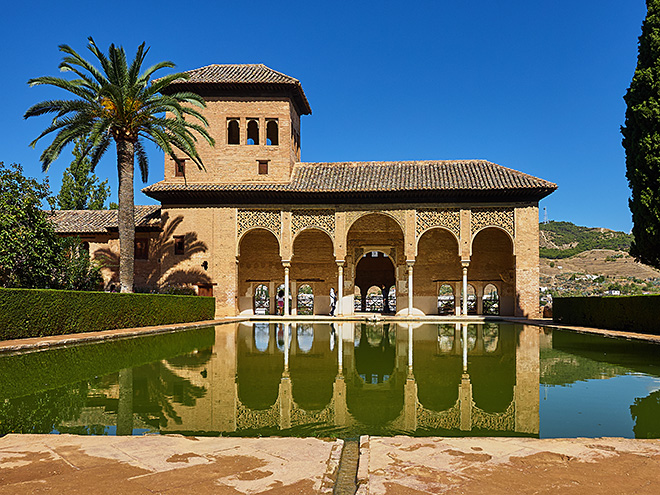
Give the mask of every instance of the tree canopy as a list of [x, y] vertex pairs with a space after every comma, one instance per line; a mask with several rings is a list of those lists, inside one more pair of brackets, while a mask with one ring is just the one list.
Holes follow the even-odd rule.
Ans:
[[53, 140], [40, 155], [44, 172], [57, 159], [64, 147], [82, 137], [88, 137], [92, 145], [88, 149], [92, 170], [114, 141], [116, 146], [119, 183], [120, 284], [122, 292], [133, 291], [134, 266], [134, 241], [135, 237], [133, 185], [134, 179], [134, 160], [136, 156], [143, 181], [148, 181], [148, 160], [143, 144], [144, 140], [152, 141], [174, 160], [183, 153], [203, 170], [203, 164], [196, 147], [197, 134], [212, 146], [215, 142], [207, 131], [208, 122], [199, 110], [206, 105], [202, 96], [189, 92], [162, 93], [174, 81], [190, 78], [187, 73], [173, 73], [151, 81], [152, 76], [157, 70], [175, 67], [171, 61], [160, 62], [141, 72], [148, 50], [143, 42], [138, 48], [134, 59], [129, 63], [123, 48], [110, 44], [107, 55], [101, 51], [90, 36], [87, 47], [95, 57], [96, 66], [67, 45], [60, 45], [59, 50], [65, 54], [59, 66], [61, 71], [74, 74], [73, 79], [44, 76], [27, 81], [31, 86], [42, 85], [54, 86], [69, 92], [73, 99], [49, 100], [35, 104], [25, 112], [25, 118], [54, 113], [54, 118], [42, 133], [32, 142], [33, 147], [42, 138], [54, 132]]
[[630, 254], [640, 261], [660, 269], [660, 0], [647, 0], [647, 15], [642, 25], [642, 31], [639, 41], [637, 66], [630, 86], [624, 98], [627, 105], [624, 125], [621, 129], [623, 137], [622, 143], [626, 153], [626, 175], [632, 193], [629, 202], [629, 206], [632, 213], [634, 239], [631, 245]]
[[24, 177], [21, 165], [6, 166], [0, 161], [0, 287], [37, 288], [49, 288], [83, 290], [98, 289], [102, 281], [99, 267], [90, 262], [89, 255], [81, 246], [77, 238], [61, 238], [56, 234], [53, 222], [48, 218], [48, 214], [41, 209], [42, 202], [49, 196], [50, 190], [47, 182], [39, 183], [36, 179]]
[[100, 182], [97, 176], [92, 173], [91, 160], [85, 153], [90, 143], [85, 137], [81, 137], [75, 143], [73, 151], [74, 159], [64, 172], [60, 191], [54, 198], [51, 206], [55, 209], [68, 210], [97, 210], [104, 209], [105, 203], [110, 194], [110, 189], [107, 185], [108, 180]]

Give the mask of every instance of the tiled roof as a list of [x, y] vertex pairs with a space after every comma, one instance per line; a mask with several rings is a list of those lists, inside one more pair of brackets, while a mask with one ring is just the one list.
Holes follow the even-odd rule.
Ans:
[[399, 199], [433, 201], [459, 200], [463, 198], [488, 197], [532, 199], [541, 199], [556, 189], [556, 184], [483, 160], [465, 160], [459, 161], [361, 162], [317, 163], [297, 163], [294, 167], [291, 183], [249, 183], [227, 184], [176, 183], [160, 182], [143, 189], [146, 194], [160, 200], [171, 198], [233, 198], [237, 200], [250, 196], [274, 199], [298, 198], [325, 200], [334, 198], [338, 200], [357, 202], [381, 198], [385, 200]]
[[[48, 212], [56, 225], [55, 232], [65, 234], [84, 234], [107, 233], [118, 228], [118, 210], [53, 210]], [[135, 222], [136, 228], [155, 228], [160, 227], [160, 205], [135, 205]]]
[[287, 88], [287, 91], [292, 91], [294, 99], [300, 107], [300, 111], [304, 114], [311, 114], [311, 108], [300, 83], [297, 79], [274, 70], [262, 64], [214, 64], [184, 72], [191, 78], [174, 82], [169, 86], [185, 88], [187, 86], [201, 87], [213, 87], [218, 88], [225, 87], [234, 89], [239, 88], [260, 88], [261, 90], [271, 88]]
[[296, 84], [300, 84], [299, 80], [274, 70], [262, 64], [214, 64], [185, 72], [191, 76], [188, 82], [197, 83], [216, 83], [223, 84], [246, 83]]

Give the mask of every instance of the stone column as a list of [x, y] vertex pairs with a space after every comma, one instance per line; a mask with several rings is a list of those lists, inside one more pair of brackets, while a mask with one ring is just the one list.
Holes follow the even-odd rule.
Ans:
[[[297, 307], [298, 301], [298, 289], [297, 282], [298, 281], [294, 280], [290, 282], [291, 284], [291, 297], [292, 300], [291, 305], [291, 314], [293, 315], [297, 315], [298, 305]], [[313, 315], [313, 310], [312, 313]]]
[[467, 276], [469, 264], [469, 260], [461, 260], [462, 268], [462, 300], [463, 298], [462, 312], [463, 316], [467, 316], [468, 312], [468, 296], [467, 289], [468, 283]]
[[343, 314], [343, 291], [344, 281], [343, 272], [344, 260], [339, 260], [341, 261], [337, 261], [338, 271], [338, 277], [337, 300], [337, 304], [335, 310], [335, 315], [338, 316]]
[[479, 284], [479, 285], [475, 287], [475, 291], [477, 310], [477, 314], [479, 315], [483, 315], [483, 292], [484, 286], [483, 284]]
[[408, 274], [408, 316], [413, 316], [413, 270], [414, 260], [407, 260]]
[[283, 263], [285, 276], [284, 281], [284, 315], [289, 315], [289, 299], [290, 295], [289, 280], [290, 265], [290, 261], [284, 261]]

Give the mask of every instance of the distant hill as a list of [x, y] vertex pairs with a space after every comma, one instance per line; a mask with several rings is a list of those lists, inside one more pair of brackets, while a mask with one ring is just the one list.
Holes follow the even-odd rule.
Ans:
[[603, 249], [628, 252], [633, 238], [632, 235], [603, 228], [593, 228], [578, 226], [570, 222], [556, 221], [539, 224], [540, 232], [540, 258], [559, 259], [568, 258], [584, 252], [596, 249]]

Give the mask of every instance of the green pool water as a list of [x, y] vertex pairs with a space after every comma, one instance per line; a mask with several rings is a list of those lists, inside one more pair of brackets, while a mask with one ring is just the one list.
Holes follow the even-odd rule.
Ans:
[[176, 433], [203, 435], [255, 435], [347, 437], [362, 435], [394, 435], [578, 437], [616, 436], [660, 439], [660, 345], [503, 323], [472, 324], [342, 323], [294, 324], [260, 323], [224, 325], [163, 335], [76, 346], [0, 357], [0, 433], [42, 433], [113, 434]]

